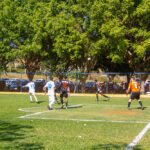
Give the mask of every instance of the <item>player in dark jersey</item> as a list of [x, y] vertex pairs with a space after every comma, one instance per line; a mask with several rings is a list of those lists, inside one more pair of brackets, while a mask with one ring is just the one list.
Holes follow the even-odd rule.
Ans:
[[109, 101], [110, 99], [111, 98], [103, 94], [102, 89], [102, 85], [99, 81], [98, 83], [96, 79], [95, 81], [95, 85], [94, 85], [96, 89], [96, 101], [98, 101], [98, 94], [102, 94], [100, 95], [108, 99]]
[[64, 96], [65, 98], [66, 110], [68, 106], [68, 93], [70, 93], [70, 87], [69, 80], [68, 82], [66, 75], [62, 81], [61, 80], [60, 87], [60, 96], [61, 104], [62, 104], [61, 108], [64, 108], [63, 99]]

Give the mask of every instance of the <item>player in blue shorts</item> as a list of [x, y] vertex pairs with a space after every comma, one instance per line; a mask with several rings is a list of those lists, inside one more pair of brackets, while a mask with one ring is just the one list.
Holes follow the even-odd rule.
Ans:
[[98, 94], [102, 94], [100, 95], [108, 99], [109, 101], [110, 99], [111, 98], [103, 94], [102, 89], [102, 85], [99, 81], [98, 83], [96, 79], [95, 81], [95, 85], [94, 85], [96, 88], [96, 101], [98, 101]]

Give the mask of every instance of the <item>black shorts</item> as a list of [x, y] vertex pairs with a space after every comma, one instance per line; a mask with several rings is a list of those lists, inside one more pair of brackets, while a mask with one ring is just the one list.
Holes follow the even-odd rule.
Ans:
[[68, 92], [66, 91], [60, 91], [60, 97], [64, 97], [67, 98], [68, 96]]
[[102, 93], [102, 89], [97, 89], [96, 93], [102, 94], [100, 93]]
[[131, 92], [130, 99], [135, 99], [139, 100], [140, 98], [140, 92]]

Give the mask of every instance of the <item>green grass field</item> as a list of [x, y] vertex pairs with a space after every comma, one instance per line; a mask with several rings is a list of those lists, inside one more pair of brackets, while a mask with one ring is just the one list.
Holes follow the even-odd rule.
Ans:
[[[144, 106], [145, 106], [145, 110], [143, 111], [139, 109], [139, 105], [137, 101], [133, 101], [131, 105], [131, 110], [127, 110], [128, 97], [124, 97], [120, 98], [116, 97], [112, 97], [109, 102], [103, 98], [103, 100], [100, 96], [101, 101], [95, 102], [95, 96], [92, 97], [88, 96], [69, 96], [69, 105], [72, 106], [76, 105], [80, 105], [80, 107], [74, 107], [67, 109], [60, 109], [60, 105], [54, 103], [54, 110], [48, 111], [47, 107], [48, 103], [48, 96], [42, 95], [36, 95], [41, 104], [30, 103], [29, 99], [29, 95], [25, 94], [24, 95], [10, 94], [0, 94], [0, 150], [124, 150], [133, 140], [145, 127], [150, 120], [150, 98], [141, 98]], [[136, 150], [150, 150], [150, 130], [148, 130], [137, 144], [133, 149]]]

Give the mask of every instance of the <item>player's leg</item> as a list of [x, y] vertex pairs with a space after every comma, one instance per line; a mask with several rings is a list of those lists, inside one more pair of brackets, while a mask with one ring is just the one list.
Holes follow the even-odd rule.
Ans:
[[36, 96], [35, 97], [35, 93], [32, 93], [33, 96], [37, 104], [38, 103], [39, 103]]
[[56, 94], [55, 92], [54, 96], [57, 103], [58, 104], [60, 104], [56, 95]]
[[32, 98], [32, 94], [30, 93], [29, 92], [30, 102], [33, 102]]
[[61, 91], [60, 96], [61, 104], [62, 104], [61, 108], [64, 108], [63, 99], [63, 93]]
[[132, 99], [130, 98], [128, 102], [128, 107], [127, 107], [129, 111]]
[[137, 95], [136, 94], [136, 99], [137, 99], [140, 105], [142, 110], [144, 110], [144, 108], [141, 100], [140, 99], [140, 93], [136, 93]]
[[111, 98], [105, 95], [101, 92], [101, 96], [102, 96], [108, 99], [109, 101], [110, 99]]
[[65, 99], [66, 109], [68, 108], [68, 93], [66, 91], [65, 95]]
[[140, 105], [142, 110], [144, 110], [144, 108], [141, 100], [139, 99], [138, 101]]
[[52, 106], [54, 103], [55, 99], [54, 95], [50, 95], [48, 96], [49, 98], [49, 102], [48, 109], [51, 110], [53, 109]]
[[96, 101], [98, 101], [98, 92], [96, 92]]

